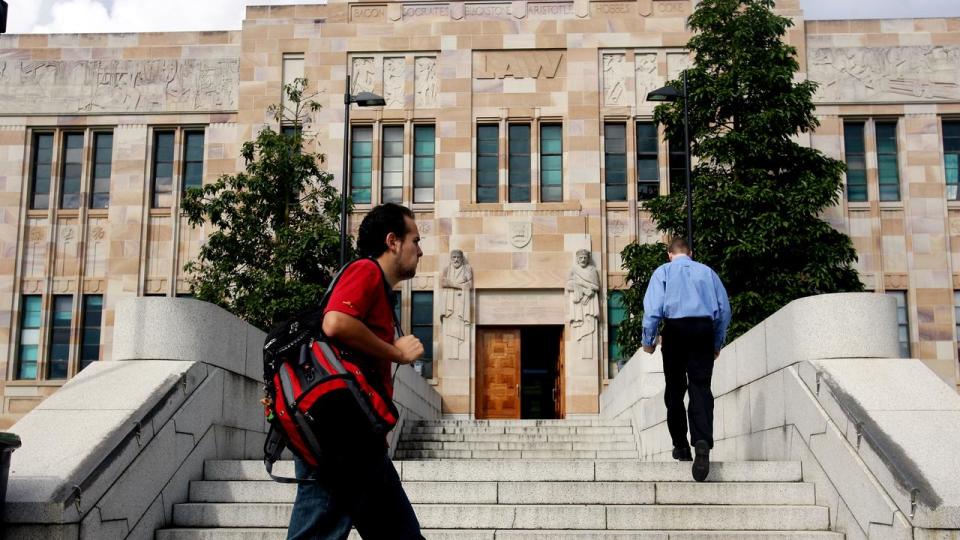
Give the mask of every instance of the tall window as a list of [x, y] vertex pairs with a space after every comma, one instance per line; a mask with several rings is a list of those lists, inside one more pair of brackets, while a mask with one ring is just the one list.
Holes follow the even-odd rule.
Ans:
[[563, 200], [562, 124], [543, 124], [541, 128], [540, 145], [540, 174], [541, 178], [540, 189], [540, 201], [545, 202], [559, 202]]
[[23, 297], [22, 301], [16, 379], [36, 379], [40, 336], [42, 299], [41, 295], [29, 295]]
[[892, 296], [896, 299], [897, 307], [898, 336], [900, 353], [901, 357], [905, 358], [909, 358], [911, 354], [910, 350], [909, 331], [907, 304], [907, 291], [887, 291], [886, 294]]
[[357, 126], [352, 128], [350, 175], [351, 196], [354, 203], [363, 204], [371, 204], [372, 166], [372, 126]]
[[60, 207], [64, 209], [76, 209], [80, 206], [83, 159], [83, 151], [84, 133], [66, 133], [63, 137], [63, 158], [61, 178], [62, 178], [61, 202]]
[[847, 173], [847, 194], [849, 202], [863, 202], [868, 200], [864, 136], [864, 122], [844, 122], [844, 142]]
[[100, 347], [102, 316], [102, 307], [103, 297], [99, 295], [85, 295], [83, 301], [81, 319], [82, 329], [80, 351], [79, 370], [83, 369], [92, 363], [100, 359]]
[[112, 132], [96, 132], [94, 136], [94, 149], [92, 175], [92, 185], [90, 199], [90, 208], [97, 209], [104, 209], [109, 207], [109, 194], [112, 164], [112, 151], [113, 143]]
[[382, 177], [381, 194], [382, 202], [389, 202], [400, 203], [402, 199], [403, 175], [404, 133], [404, 126], [383, 126], [382, 155]]
[[154, 137], [152, 201], [152, 208], [169, 208], [172, 203], [174, 148], [174, 131], [157, 131]]
[[44, 133], [34, 135], [33, 146], [33, 155], [31, 171], [32, 183], [30, 202], [30, 209], [48, 209], [51, 189], [53, 147], [53, 134]]
[[499, 126], [495, 124], [477, 125], [477, 203], [498, 202], [499, 166]]
[[510, 124], [508, 130], [508, 172], [509, 202], [530, 202], [531, 198], [530, 187], [531, 182], [530, 129], [530, 124]]
[[414, 130], [414, 153], [413, 202], [418, 203], [434, 203], [435, 171], [435, 125], [415, 125]]
[[954, 299], [955, 321], [955, 339], [958, 345], [958, 353], [960, 353], [960, 291], [954, 291]]
[[419, 371], [424, 378], [433, 378], [433, 292], [415, 291], [412, 294], [411, 333], [419, 338], [423, 345], [425, 350], [423, 357], [417, 363], [415, 367], [419, 366]]
[[[611, 291], [609, 296], [608, 305], [608, 363], [621, 365], [626, 359], [622, 351], [617, 343], [620, 325], [626, 317], [626, 310], [623, 303], [623, 293], [620, 291]], [[615, 376], [615, 370], [610, 367], [609, 374], [610, 379]]]
[[72, 318], [72, 296], [66, 295], [56, 295], [53, 300], [52, 327], [49, 342], [49, 362], [47, 372], [47, 379], [67, 379], [70, 348], [70, 337]]
[[897, 150], [897, 125], [895, 121], [885, 121], [875, 123], [878, 168], [879, 190], [880, 201], [899, 201], [901, 197], [898, 167]]
[[[656, 124], [649, 122], [638, 122], [636, 126], [637, 171], [638, 189], [637, 200], [648, 200], [659, 196], [659, 177], [658, 150], [659, 144]], [[679, 178], [675, 179], [671, 176], [672, 181], [682, 178], [685, 183], [685, 157], [682, 146], [678, 149], [679, 153], [678, 160], [673, 148], [671, 148], [670, 164], [671, 170], [671, 175], [680, 174]], [[674, 167], [678, 167], [678, 172], [674, 174]]]
[[185, 145], [182, 182], [182, 193], [186, 193], [188, 189], [202, 186], [204, 154], [204, 132], [200, 131], [186, 131], [184, 138], [184, 147]]
[[952, 200], [960, 200], [960, 166], [960, 121], [943, 121], [943, 137], [944, 159], [947, 193], [947, 199]]
[[627, 197], [626, 180], [627, 179], [625, 125], [621, 123], [605, 123], [604, 128], [604, 160], [605, 182], [605, 196], [608, 201], [625, 201]]

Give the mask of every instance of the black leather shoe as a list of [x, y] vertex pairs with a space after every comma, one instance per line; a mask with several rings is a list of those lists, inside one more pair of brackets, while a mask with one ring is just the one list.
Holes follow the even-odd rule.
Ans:
[[672, 453], [673, 458], [679, 461], [691, 461], [693, 460], [689, 446], [685, 446], [681, 447], [674, 447]]
[[694, 446], [695, 450], [695, 458], [692, 467], [692, 474], [695, 481], [700, 482], [705, 481], [709, 473], [710, 464], [709, 463], [709, 444], [705, 441], [701, 440], [696, 442]]

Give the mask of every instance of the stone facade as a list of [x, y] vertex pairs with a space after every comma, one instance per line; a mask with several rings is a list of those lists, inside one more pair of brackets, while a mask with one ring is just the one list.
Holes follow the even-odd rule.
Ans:
[[[281, 84], [303, 74], [324, 105], [305, 127], [313, 146], [327, 155], [326, 167], [340, 178], [343, 137], [342, 93], [349, 73], [353, 92], [371, 91], [386, 97], [386, 107], [352, 109], [351, 125], [373, 127], [371, 205], [359, 204], [352, 223], [381, 198], [384, 126], [403, 126], [403, 202], [416, 211], [425, 249], [418, 276], [402, 285], [403, 324], [410, 329], [412, 292], [434, 291], [434, 379], [446, 414], [468, 416], [474, 411], [476, 350], [445, 352], [441, 316], [446, 306], [440, 280], [454, 250], [462, 251], [472, 270], [470, 324], [459, 329], [470, 344], [477, 325], [564, 324], [565, 414], [597, 414], [599, 393], [609, 378], [606, 292], [625, 287], [619, 252], [631, 240], [656, 241], [659, 235], [637, 201], [636, 133], [632, 123], [651, 120], [653, 106], [644, 96], [688, 65], [686, 19], [693, 6], [687, 0], [567, 1], [333, 2], [327, 5], [249, 7], [241, 31], [200, 33], [0, 36], [0, 366], [3, 406], [1, 428], [54, 392], [64, 381], [45, 380], [52, 297], [73, 295], [70, 377], [77, 371], [82, 295], [104, 295], [100, 358], [109, 361], [115, 304], [124, 296], [189, 292], [181, 266], [195, 254], [208, 231], [190, 229], [177, 208], [186, 134], [192, 129], [204, 130], [203, 181], [240, 169], [239, 146], [272, 120], [265, 109], [281, 99]], [[817, 99], [821, 128], [803, 141], [834, 157], [844, 158], [843, 119], [865, 119], [868, 202], [842, 202], [825, 217], [855, 240], [864, 282], [874, 291], [906, 290], [910, 351], [952, 384], [958, 380], [953, 292], [960, 282], [960, 203], [946, 200], [942, 121], [960, 116], [960, 19], [805, 22], [797, 0], [784, 0], [777, 8], [796, 22], [787, 39], [799, 49], [803, 72], [822, 84]], [[84, 164], [92, 159], [94, 134], [105, 129], [114, 133], [108, 209], [29, 209], [34, 133], [53, 133], [52, 201], [59, 201], [63, 134], [84, 132]], [[601, 287], [596, 358], [585, 361], [568, 314], [567, 283], [577, 250], [587, 250], [600, 275]], [[872, 129], [877, 120], [896, 120], [901, 201], [878, 202], [877, 156]], [[23, 295], [43, 295], [37, 380], [16, 380]], [[625, 123], [627, 201], [607, 201], [604, 188], [604, 122]], [[530, 202], [509, 202], [508, 130], [517, 123], [530, 125]], [[498, 202], [477, 202], [477, 125], [498, 126]], [[151, 208], [155, 132], [171, 129], [174, 136], [172, 208]], [[431, 203], [414, 194], [414, 125], [435, 125], [435, 184]], [[562, 197], [553, 203], [541, 186], [541, 126], [562, 124]], [[660, 192], [668, 190], [669, 163], [666, 143], [659, 143]], [[83, 166], [83, 193], [91, 191], [91, 166]]]

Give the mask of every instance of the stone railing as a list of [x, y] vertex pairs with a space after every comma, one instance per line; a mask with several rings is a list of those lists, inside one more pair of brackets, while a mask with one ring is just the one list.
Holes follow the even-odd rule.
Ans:
[[[795, 300], [723, 349], [715, 364], [712, 386], [716, 398], [714, 419], [715, 441], [713, 460], [800, 460], [805, 481], [815, 483], [817, 504], [830, 508], [831, 529], [847, 533], [847, 538], [960, 538], [960, 404], [960, 396], [918, 360], [898, 358], [896, 308], [893, 299], [868, 293], [822, 295]], [[667, 430], [663, 391], [662, 358], [658, 349], [654, 356], [638, 351], [601, 397], [601, 415], [613, 418], [630, 418], [634, 424], [641, 460], [669, 460], [672, 444]]]
[[[101, 539], [106, 538], [152, 538], [155, 529], [169, 524], [173, 505], [187, 500], [189, 481], [202, 479], [203, 463], [209, 459], [262, 459], [266, 423], [260, 401], [262, 394], [262, 346], [265, 334], [216, 306], [190, 299], [136, 298], [118, 304], [113, 340], [115, 361], [93, 363], [9, 429], [20, 436], [24, 445], [13, 454], [5, 514], [9, 538]], [[402, 419], [394, 433], [399, 433], [405, 420], [439, 417], [440, 396], [409, 367], [405, 365], [396, 376], [396, 400]]]

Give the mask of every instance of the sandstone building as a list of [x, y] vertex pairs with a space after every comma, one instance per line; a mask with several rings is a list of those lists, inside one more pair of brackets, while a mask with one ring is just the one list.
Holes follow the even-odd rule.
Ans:
[[[419, 368], [443, 396], [443, 413], [464, 417], [569, 417], [598, 413], [598, 394], [616, 373], [619, 353], [611, 342], [622, 313], [615, 292], [625, 286], [619, 253], [628, 242], [659, 239], [641, 203], [668, 188], [670, 175], [682, 174], [682, 153], [664, 141], [645, 96], [688, 66], [686, 19], [694, 4], [687, 0], [481, 0], [420, 2], [332, 1], [329, 5], [249, 7], [241, 31], [0, 36], [0, 427], [7, 426], [92, 361], [110, 359], [115, 304], [124, 296], [189, 295], [183, 264], [195, 256], [208, 231], [190, 228], [178, 207], [184, 189], [241, 169], [240, 145], [273, 121], [266, 107], [281, 100], [281, 84], [305, 75], [324, 106], [305, 128], [340, 182], [345, 81], [351, 76], [351, 92], [372, 91], [386, 98], [385, 107], [352, 109], [349, 188], [358, 208], [351, 227], [368, 207], [388, 200], [408, 204], [418, 215], [425, 253], [417, 278], [402, 285], [401, 318], [406, 329], [424, 338], [432, 357]], [[948, 383], [957, 384], [960, 295], [960, 19], [805, 21], [798, 0], [783, 0], [777, 10], [795, 21], [787, 40], [798, 48], [802, 74], [821, 83], [816, 105], [822, 128], [802, 141], [848, 163], [843, 201], [825, 216], [852, 237], [860, 257], [858, 268], [869, 290], [896, 296], [901, 305], [901, 353], [920, 358]]]

